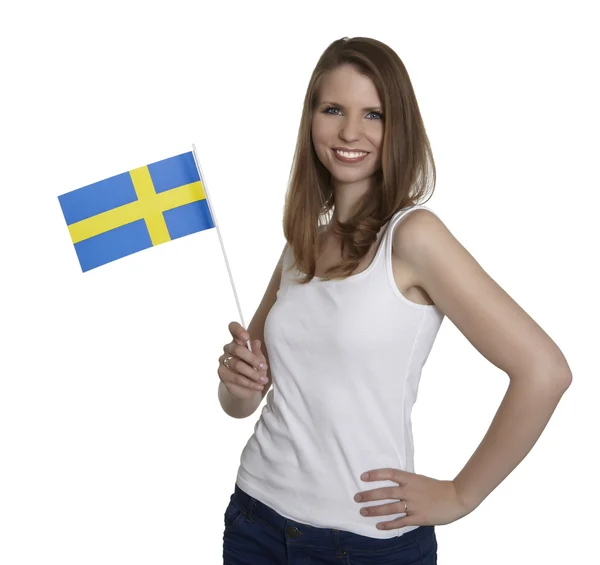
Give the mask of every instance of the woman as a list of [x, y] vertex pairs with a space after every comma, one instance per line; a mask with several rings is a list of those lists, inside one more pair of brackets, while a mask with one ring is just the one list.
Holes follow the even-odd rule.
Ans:
[[[238, 419], [253, 415], [273, 382], [273, 388], [242, 455], [234, 492], [225, 513], [224, 562], [231, 565], [323, 563], [382, 564], [436, 564], [437, 546], [434, 526], [452, 523], [473, 511], [525, 456], [537, 440], [572, 378], [568, 364], [557, 345], [487, 274], [430, 209], [418, 203], [435, 184], [435, 166], [415, 95], [404, 65], [393, 50], [375, 39], [346, 38], [333, 42], [320, 57], [307, 89], [284, 215], [285, 246], [259, 308], [246, 331], [235, 321], [229, 327], [233, 337], [219, 360], [219, 400], [226, 413]], [[465, 467], [454, 480], [439, 480], [414, 473], [411, 412], [417, 393], [419, 378], [444, 316], [448, 316], [480, 353], [510, 376], [509, 388], [488, 433]], [[251, 338], [252, 352], [244, 345]]]

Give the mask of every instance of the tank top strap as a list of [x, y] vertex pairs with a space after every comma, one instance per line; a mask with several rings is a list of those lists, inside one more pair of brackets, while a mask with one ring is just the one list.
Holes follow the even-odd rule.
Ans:
[[397, 212], [388, 223], [383, 238], [382, 245], [385, 246], [385, 254], [386, 258], [390, 256], [392, 252], [393, 234], [395, 227], [399, 224], [402, 219], [415, 210], [420, 209], [425, 209], [439, 217], [432, 209], [424, 205], [416, 205], [403, 209]]
[[289, 243], [286, 243], [285, 249], [282, 262], [282, 272], [281, 276], [280, 287], [288, 285], [291, 279], [292, 279], [298, 274], [296, 269], [290, 270], [292, 263], [292, 252]]

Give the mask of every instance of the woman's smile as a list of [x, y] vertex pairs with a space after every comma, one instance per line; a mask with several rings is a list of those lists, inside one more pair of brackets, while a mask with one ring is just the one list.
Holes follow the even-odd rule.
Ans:
[[350, 164], [358, 163], [364, 160], [364, 159], [368, 154], [368, 152], [356, 151], [343, 151], [339, 149], [332, 149], [333, 153], [337, 160], [343, 163]]

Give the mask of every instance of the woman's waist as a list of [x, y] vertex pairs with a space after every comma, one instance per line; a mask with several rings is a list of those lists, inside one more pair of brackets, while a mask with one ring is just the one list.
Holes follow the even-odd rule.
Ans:
[[[366, 471], [379, 468], [393, 468], [412, 471], [413, 467], [412, 438], [405, 439], [405, 433], [393, 434], [381, 429], [372, 434], [357, 434], [348, 430], [343, 433], [333, 430], [314, 430], [270, 429], [268, 421], [261, 420], [241, 453], [241, 466], [246, 468], [257, 477], [268, 472], [288, 480], [293, 480], [308, 484], [317, 485], [321, 489], [338, 488], [341, 479], [345, 489], [351, 489], [364, 484], [360, 477]], [[332, 480], [332, 473], [337, 474], [337, 478]]]

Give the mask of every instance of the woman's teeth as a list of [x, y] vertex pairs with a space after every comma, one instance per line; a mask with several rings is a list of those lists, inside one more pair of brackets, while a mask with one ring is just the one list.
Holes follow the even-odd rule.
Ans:
[[335, 152], [347, 158], [355, 158], [366, 155], [368, 153], [364, 152], [347, 152], [338, 150], [334, 150], [337, 151]]

